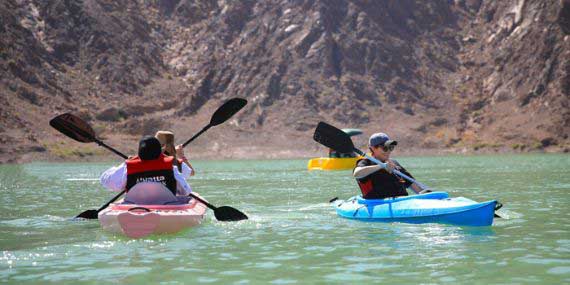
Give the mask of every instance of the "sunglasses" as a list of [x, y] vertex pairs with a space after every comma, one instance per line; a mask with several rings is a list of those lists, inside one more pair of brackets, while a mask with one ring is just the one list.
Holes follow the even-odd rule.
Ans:
[[395, 145], [384, 146], [378, 145], [380, 146], [376, 146], [379, 147], [385, 152], [393, 151], [395, 149]]

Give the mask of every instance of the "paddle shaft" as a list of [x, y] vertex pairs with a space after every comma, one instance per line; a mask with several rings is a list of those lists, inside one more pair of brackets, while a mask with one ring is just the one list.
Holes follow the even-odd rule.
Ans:
[[191, 193], [188, 195], [197, 200], [208, 207], [209, 208], [213, 210], [216, 210], [217, 208], [206, 201], [197, 196], [192, 193]]
[[[124, 159], [128, 159], [128, 157], [122, 153], [115, 149], [107, 145], [101, 141], [95, 138], [94, 137], [94, 141], [99, 145], [106, 148], [116, 154], [120, 156]], [[114, 202], [118, 199], [125, 193], [126, 193], [127, 189], [125, 189], [119, 193], [110, 200], [105, 204], [98, 209], [97, 212], [98, 213], [108, 207], [110, 204]]]
[[[108, 149], [109, 150], [125, 159], [125, 160], [129, 158], [128, 157], [122, 153], [111, 147], [107, 145], [101, 141], [95, 138], [94, 139], [94, 140], [98, 145]], [[108, 204], [107, 205], [108, 207]]]
[[183, 147], [185, 147], [191, 142], [199, 136], [204, 132], [208, 130], [208, 129], [212, 127], [212, 126], [213, 125], [209, 124], [206, 126], [196, 134], [188, 140], [183, 144]]
[[98, 213], [106, 208], [112, 203], [114, 202], [122, 196], [127, 190], [125, 189], [119, 193], [115, 196], [109, 201], [98, 209], [97, 212]]

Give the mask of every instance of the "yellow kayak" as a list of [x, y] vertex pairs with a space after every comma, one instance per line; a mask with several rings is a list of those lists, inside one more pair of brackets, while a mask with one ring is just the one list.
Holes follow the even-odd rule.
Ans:
[[[309, 170], [344, 170], [353, 169], [356, 165], [357, 161], [362, 158], [362, 156], [358, 156], [354, 153], [339, 153], [332, 149], [328, 149], [329, 157], [322, 157], [310, 159], [307, 166]], [[350, 128], [341, 130], [351, 137], [359, 135], [363, 133], [360, 129], [354, 129]]]
[[356, 165], [357, 160], [361, 159], [363, 157], [339, 158], [335, 158], [322, 157], [310, 159], [307, 166], [309, 170], [342, 170], [353, 169]]

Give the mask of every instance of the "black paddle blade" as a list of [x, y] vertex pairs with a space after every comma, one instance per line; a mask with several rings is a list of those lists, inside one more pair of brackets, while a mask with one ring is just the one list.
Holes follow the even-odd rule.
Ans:
[[343, 131], [335, 127], [324, 122], [319, 122], [312, 138], [317, 142], [325, 146], [335, 150], [341, 153], [352, 153], [354, 150], [354, 146], [350, 136]]
[[98, 219], [98, 211], [96, 210], [87, 210], [83, 212], [75, 217], [75, 219], [81, 218], [84, 219]]
[[214, 210], [214, 214], [217, 220], [222, 221], [234, 221], [247, 220], [248, 218], [245, 214], [236, 209], [229, 206], [223, 206], [219, 207]]
[[84, 121], [80, 118], [70, 113], [66, 113], [58, 116], [50, 120], [49, 124], [54, 128], [63, 134], [77, 141], [85, 143], [95, 142], [95, 133], [91, 126]]
[[240, 110], [247, 104], [247, 100], [242, 98], [232, 98], [224, 103], [223, 105], [219, 107], [213, 115], [210, 122], [210, 126], [215, 126], [220, 124], [224, 122], [230, 118]]

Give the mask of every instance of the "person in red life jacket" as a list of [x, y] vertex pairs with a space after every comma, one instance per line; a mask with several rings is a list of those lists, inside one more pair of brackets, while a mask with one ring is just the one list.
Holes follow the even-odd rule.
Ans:
[[139, 142], [138, 156], [131, 157], [119, 166], [109, 168], [101, 175], [100, 180], [101, 184], [106, 188], [118, 192], [127, 189], [127, 192], [136, 185], [140, 183], [160, 183], [175, 195], [187, 196], [192, 190], [176, 166], [173, 165], [173, 156], [165, 156], [162, 152], [160, 142], [155, 137], [145, 136]]
[[369, 149], [373, 157], [387, 164], [386, 169], [365, 158], [357, 161], [353, 174], [361, 190], [364, 199], [381, 199], [391, 197], [404, 196], [408, 195], [406, 188], [411, 187], [418, 193], [422, 190], [417, 184], [409, 182], [392, 173], [392, 169], [396, 169], [404, 174], [413, 177], [410, 173], [399, 164], [396, 160], [390, 159], [391, 154], [398, 142], [390, 139], [385, 133], [375, 133], [369, 139]]
[[173, 162], [177, 167], [182, 174], [185, 179], [195, 175], [195, 170], [190, 163], [185, 154], [184, 148], [182, 144], [175, 146], [174, 145], [175, 138], [173, 133], [169, 131], [159, 131], [154, 135], [159, 141], [161, 145], [163, 153], [168, 156], [173, 156], [174, 158]]

